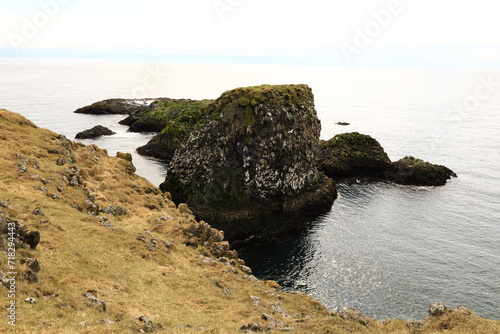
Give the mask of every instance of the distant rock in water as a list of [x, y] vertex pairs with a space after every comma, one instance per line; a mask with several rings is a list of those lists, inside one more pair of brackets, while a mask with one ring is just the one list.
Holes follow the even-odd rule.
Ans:
[[406, 185], [425, 186], [441, 186], [446, 184], [447, 180], [458, 176], [450, 169], [441, 165], [437, 165], [409, 156], [404, 158], [393, 163], [388, 171], [386, 171], [385, 176], [387, 180], [400, 184]]
[[224, 230], [227, 239], [234, 240], [254, 235], [266, 236], [296, 228], [313, 217], [329, 211], [337, 195], [334, 182], [317, 169], [317, 147], [321, 126], [316, 114], [312, 91], [307, 85], [285, 85], [277, 86], [265, 85], [257, 87], [238, 88], [227, 92], [207, 107], [206, 114], [201, 126], [193, 132], [185, 144], [174, 154], [165, 182], [160, 186], [162, 190], [171, 192], [175, 202], [187, 202], [192, 211], [213, 226]]
[[348, 126], [351, 124], [347, 122], [337, 122], [336, 125], [343, 126]]
[[76, 110], [75, 113], [90, 114], [96, 115], [113, 114], [131, 114], [138, 111], [146, 106], [151, 102], [146, 99], [141, 100], [127, 99], [109, 99], [97, 102], [96, 102], [88, 106], [83, 107]]
[[98, 125], [92, 128], [78, 133], [75, 137], [77, 139], [90, 139], [95, 138], [101, 136], [106, 136], [116, 134], [113, 131], [101, 125]]
[[440, 186], [445, 184], [448, 179], [458, 176], [447, 167], [433, 164], [411, 157], [406, 157], [393, 163], [377, 140], [367, 135], [353, 132], [340, 134], [327, 141], [320, 141], [319, 145], [320, 151], [318, 162], [319, 168], [328, 176], [337, 181], [349, 179], [362, 179], [388, 181], [405, 185], [428, 186]]
[[369, 178], [380, 177], [391, 165], [391, 161], [378, 141], [368, 135], [364, 135], [356, 132], [339, 134], [327, 141], [320, 141], [319, 167], [326, 175], [336, 180], [355, 177], [371, 177]]

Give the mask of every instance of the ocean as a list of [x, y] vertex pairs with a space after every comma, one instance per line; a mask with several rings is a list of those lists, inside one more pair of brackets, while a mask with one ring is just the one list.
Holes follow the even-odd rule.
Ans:
[[[108, 98], [216, 98], [226, 90], [249, 85], [306, 83], [313, 88], [318, 116], [322, 123], [322, 139], [328, 139], [339, 133], [356, 131], [373, 136], [379, 141], [393, 161], [409, 155], [452, 168], [459, 176], [443, 187], [409, 187], [383, 183], [338, 184], [339, 196], [330, 212], [312, 222], [309, 229], [300, 234], [285, 237], [276, 244], [259, 241], [240, 247], [239, 252], [258, 278], [276, 280], [287, 290], [306, 292], [321, 301], [332, 310], [352, 307], [376, 319], [392, 318], [417, 319], [425, 317], [429, 304], [439, 300], [451, 307], [463, 304], [482, 317], [500, 319], [500, 139], [500, 71], [390, 68], [349, 68], [345, 67], [182, 64], [154, 64], [57, 60], [0, 60], [0, 107], [22, 114], [40, 126], [74, 139], [76, 133], [98, 124], [111, 128], [117, 135], [81, 142], [96, 144], [113, 156], [118, 151], [132, 153], [137, 172], [156, 185], [162, 182], [166, 172], [164, 163], [137, 155], [134, 150], [148, 141], [153, 135], [132, 133], [118, 123], [124, 116], [98, 116], [73, 114], [77, 108]], [[336, 122], [349, 122], [350, 126], [338, 126]]]

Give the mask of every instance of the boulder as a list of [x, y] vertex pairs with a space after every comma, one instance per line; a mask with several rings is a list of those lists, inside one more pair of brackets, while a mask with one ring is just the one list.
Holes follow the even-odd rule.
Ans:
[[90, 139], [102, 136], [106, 136], [115, 134], [116, 133], [107, 128], [101, 125], [98, 125], [92, 128], [78, 133], [75, 137], [77, 139]]
[[36, 249], [36, 248], [40, 241], [40, 232], [36, 231], [31, 231], [22, 226], [16, 221], [8, 218], [4, 213], [0, 211], [0, 244], [4, 247], [8, 244], [7, 237], [13, 237], [16, 247], [22, 247], [28, 249]]
[[437, 302], [430, 305], [429, 310], [429, 314], [432, 316], [438, 316], [443, 314], [446, 312], [447, 308], [443, 302]]
[[385, 179], [403, 185], [428, 186], [441, 186], [446, 184], [447, 180], [458, 176], [450, 169], [441, 165], [437, 165], [409, 156], [404, 158], [393, 163], [389, 169], [384, 173]]
[[93, 306], [101, 312], [105, 312], [107, 309], [106, 303], [97, 297], [97, 291], [95, 290], [88, 290], [82, 295], [85, 297], [89, 300], [91, 306], [92, 305]]
[[206, 115], [184, 145], [177, 150], [170, 164], [165, 182], [160, 186], [163, 191], [169, 191], [177, 203], [185, 202], [196, 215], [210, 223], [215, 228], [224, 230], [227, 240], [234, 240], [254, 235], [266, 236], [299, 227], [312, 218], [329, 211], [337, 195], [334, 182], [316, 168], [317, 148], [321, 126], [316, 114], [312, 90], [307, 85], [264, 85], [256, 87], [239, 88], [226, 92], [206, 108]]
[[102, 101], [96, 102], [90, 105], [77, 109], [74, 113], [91, 114], [95, 115], [114, 114], [131, 114], [138, 111], [145, 106], [144, 100], [123, 99], [108, 99]]
[[154, 324], [152, 320], [146, 316], [141, 316], [136, 319], [134, 319], [134, 323], [138, 325], [140, 327], [139, 330], [140, 332], [145, 333], [153, 333], [154, 331]]
[[125, 215], [127, 214], [126, 210], [122, 207], [116, 206], [110, 206], [102, 209], [102, 212], [114, 216], [120, 216]]
[[357, 132], [339, 134], [327, 141], [321, 141], [319, 145], [320, 149], [318, 164], [320, 169], [328, 176], [336, 180], [351, 178], [358, 178], [362, 177], [375, 178], [380, 177], [391, 165], [391, 161], [378, 141], [371, 137]]

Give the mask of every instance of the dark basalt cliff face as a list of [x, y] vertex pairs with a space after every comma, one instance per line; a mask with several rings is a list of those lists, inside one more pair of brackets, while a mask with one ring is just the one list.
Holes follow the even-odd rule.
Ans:
[[177, 150], [171, 162], [166, 180], [161, 186], [162, 190], [171, 192], [175, 201], [186, 202], [195, 213], [214, 226], [224, 230], [228, 239], [233, 240], [254, 235], [268, 235], [295, 228], [312, 217], [329, 211], [337, 194], [334, 182], [317, 169], [317, 146], [321, 127], [315, 111], [312, 91], [307, 85], [289, 85], [275, 86], [266, 85], [257, 87], [240, 88], [227, 92], [207, 107], [205, 117], [197, 131], [193, 132], [183, 147]]

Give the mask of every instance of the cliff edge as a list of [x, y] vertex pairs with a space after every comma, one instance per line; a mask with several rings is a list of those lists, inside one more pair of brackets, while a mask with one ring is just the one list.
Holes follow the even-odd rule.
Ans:
[[429, 317], [421, 321], [389, 320], [378, 322], [350, 309], [331, 313], [319, 302], [303, 294], [283, 292], [275, 282], [258, 280], [224, 241], [224, 234], [202, 221], [197, 221], [187, 205], [174, 205], [169, 196], [136, 174], [130, 154], [120, 152], [114, 158], [95, 145], [85, 146], [45, 129], [41, 129], [22, 116], [0, 109], [0, 248], [0, 289], [2, 303], [0, 333], [126, 333], [131, 332], [188, 333], [234, 333], [254, 331], [305, 333], [432, 333], [445, 331], [450, 334], [471, 333], [499, 333], [500, 322], [479, 318], [464, 307], [449, 309], [439, 303], [431, 308]]

